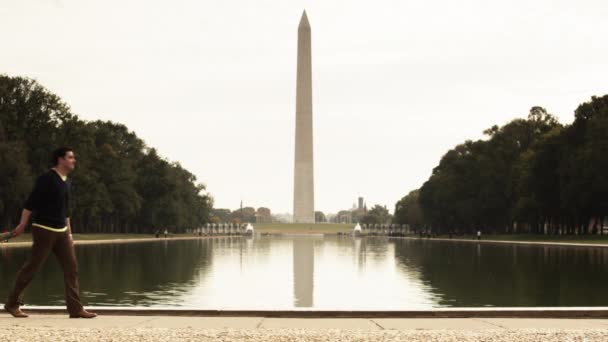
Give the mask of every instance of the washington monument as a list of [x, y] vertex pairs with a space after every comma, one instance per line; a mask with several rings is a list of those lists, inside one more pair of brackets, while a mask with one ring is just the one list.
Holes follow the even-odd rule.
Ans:
[[311, 30], [305, 10], [301, 18], [298, 29], [296, 104], [295, 156], [294, 173], [294, 223], [315, 223], [314, 206], [314, 179], [313, 156], [313, 133], [312, 100], [311, 57]]

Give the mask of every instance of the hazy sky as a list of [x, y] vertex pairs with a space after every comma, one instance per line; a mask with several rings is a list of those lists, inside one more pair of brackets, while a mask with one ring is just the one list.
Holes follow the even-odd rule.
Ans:
[[544, 106], [564, 123], [571, 123], [575, 107], [592, 96], [608, 93], [608, 0], [461, 1], [351, 1], [166, 1], [0, 0], [0, 73], [32, 77], [63, 98], [81, 118], [111, 120], [125, 124], [164, 156], [181, 163], [206, 184], [218, 207], [238, 208], [241, 198], [245, 205], [270, 207], [275, 212], [292, 212], [297, 24], [305, 7], [312, 29], [313, 88], [316, 210], [331, 212], [350, 207], [359, 195], [365, 197], [368, 205], [383, 204], [393, 210], [396, 200], [423, 183], [446, 150], [467, 139], [481, 138], [483, 129], [526, 115], [532, 105]]

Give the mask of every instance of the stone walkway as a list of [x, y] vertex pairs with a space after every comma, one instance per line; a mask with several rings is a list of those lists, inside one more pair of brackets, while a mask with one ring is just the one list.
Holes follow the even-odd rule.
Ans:
[[25, 319], [16, 319], [0, 313], [0, 341], [191, 341], [229, 341], [233, 340], [254, 341], [388, 341], [414, 340], [457, 341], [608, 341], [608, 319], [530, 319], [508, 318], [303, 318], [229, 317], [179, 317], [157, 316], [101, 316], [92, 320], [69, 319], [64, 315], [44, 315], [34, 314]]

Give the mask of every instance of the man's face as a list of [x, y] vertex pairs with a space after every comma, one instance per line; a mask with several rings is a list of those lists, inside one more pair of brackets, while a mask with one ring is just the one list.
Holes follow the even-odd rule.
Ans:
[[75, 169], [76, 160], [73, 151], [67, 151], [64, 157], [58, 159], [59, 163], [63, 168], [67, 170], [72, 171]]

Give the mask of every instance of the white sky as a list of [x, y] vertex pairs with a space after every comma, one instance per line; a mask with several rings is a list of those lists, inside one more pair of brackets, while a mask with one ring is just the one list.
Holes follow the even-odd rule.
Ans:
[[466, 139], [480, 138], [483, 129], [526, 115], [532, 105], [544, 106], [566, 124], [572, 121], [575, 106], [593, 96], [608, 92], [608, 0], [460, 1], [399, 0], [349, 1], [166, 1], [0, 0], [0, 73], [32, 77], [63, 98], [82, 119], [122, 122], [164, 156], [180, 162], [206, 184], [218, 207], [238, 208], [241, 198], [246, 206], [269, 206], [273, 212], [292, 212], [297, 24], [305, 7], [312, 27], [316, 209], [331, 213], [351, 206], [360, 194], [369, 204], [386, 204], [392, 212], [395, 201], [425, 181], [445, 151]]

